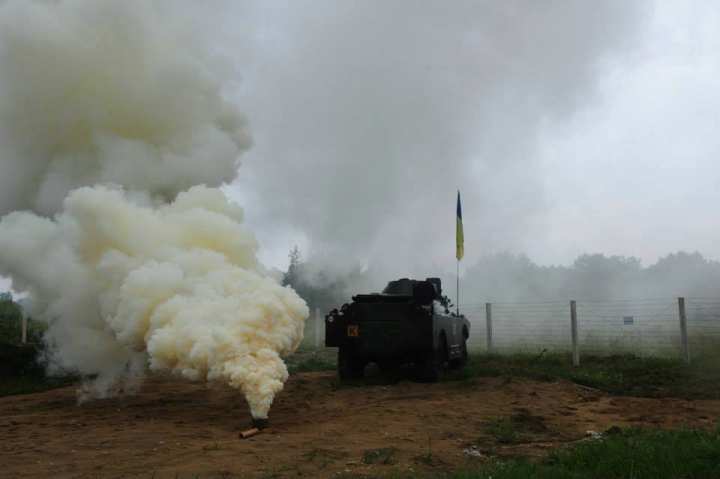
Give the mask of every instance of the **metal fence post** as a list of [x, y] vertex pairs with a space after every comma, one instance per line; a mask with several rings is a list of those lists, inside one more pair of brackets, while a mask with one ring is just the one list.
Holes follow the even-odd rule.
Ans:
[[579, 354], [578, 333], [577, 320], [576, 301], [574, 300], [570, 301], [571, 318], [571, 324], [572, 346], [573, 366], [579, 366], [580, 362]]
[[487, 350], [490, 354], [493, 350], [492, 333], [492, 308], [491, 303], [486, 303], [486, 334]]
[[689, 344], [687, 332], [687, 323], [685, 305], [685, 298], [683, 297], [678, 298], [679, 316], [681, 337], [682, 355], [683, 359], [685, 363], [690, 364], [690, 357]]
[[321, 320], [321, 312], [320, 308], [316, 308], [315, 313], [315, 348], [319, 348], [320, 346], [320, 342]]

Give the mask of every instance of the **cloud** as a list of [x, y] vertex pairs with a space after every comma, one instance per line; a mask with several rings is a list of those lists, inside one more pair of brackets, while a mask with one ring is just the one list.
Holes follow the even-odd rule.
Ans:
[[255, 148], [247, 155], [235, 195], [253, 200], [249, 220], [267, 237], [279, 222], [305, 235], [315, 252], [335, 251], [360, 262], [375, 258], [400, 270], [420, 261], [446, 263], [453, 256], [454, 202], [457, 188], [463, 191], [468, 241], [480, 243], [484, 251], [508, 247], [522, 249], [531, 239], [527, 230], [539, 228], [546, 199], [535, 156], [539, 131], [563, 124], [596, 99], [598, 79], [606, 61], [632, 47], [648, 4], [641, 2], [572, 2], [537, 5], [519, 2], [296, 2], [291, 5], [256, 7], [251, 17], [264, 26], [254, 38], [241, 95], [255, 126]]

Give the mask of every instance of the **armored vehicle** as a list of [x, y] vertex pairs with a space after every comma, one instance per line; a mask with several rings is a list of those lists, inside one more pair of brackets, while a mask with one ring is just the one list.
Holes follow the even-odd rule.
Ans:
[[338, 347], [338, 371], [341, 379], [356, 379], [362, 377], [365, 366], [370, 362], [376, 362], [381, 369], [405, 363], [414, 363], [422, 380], [436, 382], [444, 372], [446, 361], [452, 369], [466, 366], [468, 356], [467, 347], [470, 325], [466, 317], [450, 312], [451, 303], [442, 294], [440, 278], [428, 278], [422, 281], [403, 278], [389, 283], [382, 293], [362, 294], [353, 297], [352, 302], [330, 312], [325, 319], [325, 343], [327, 347]]

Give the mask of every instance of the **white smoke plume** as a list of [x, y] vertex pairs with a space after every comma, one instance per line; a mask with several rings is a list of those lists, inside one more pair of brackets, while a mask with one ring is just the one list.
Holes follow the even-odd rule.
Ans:
[[238, 155], [251, 145], [245, 119], [233, 105], [222, 100], [221, 70], [208, 60], [202, 39], [173, 23], [173, 11], [160, 8], [161, 3], [65, 0], [56, 2], [7, 2], [0, 9], [0, 126], [3, 173], [0, 179], [0, 212], [29, 208], [45, 214], [56, 212], [71, 189], [108, 181], [160, 200], [171, 200], [177, 193], [199, 183], [217, 187], [235, 178]]
[[238, 156], [251, 145], [244, 117], [222, 96], [226, 70], [208, 53], [200, 35], [190, 34], [167, 3], [66, 0], [53, 2], [8, 2], [0, 5], [0, 211], [33, 210], [7, 214], [0, 222], [0, 274], [11, 276], [14, 289], [30, 292], [33, 312], [51, 320], [46, 340], [51, 344], [51, 368], [72, 369], [93, 380], [85, 383], [81, 400], [135, 390], [147, 365], [153, 371], [168, 371], [192, 380], [221, 380], [243, 391], [255, 417], [264, 417], [288, 374], [281, 357], [292, 352], [301, 341], [308, 308], [293, 290], [280, 286], [256, 258], [258, 243], [242, 222], [244, 211], [215, 188], [235, 178]]

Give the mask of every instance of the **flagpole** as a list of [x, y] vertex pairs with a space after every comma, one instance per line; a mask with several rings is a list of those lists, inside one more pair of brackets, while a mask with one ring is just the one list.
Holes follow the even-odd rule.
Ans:
[[459, 290], [459, 265], [460, 261], [464, 255], [464, 238], [462, 220], [462, 216], [460, 195], [460, 191], [458, 189], [456, 217], [456, 257], [457, 261], [456, 270], [456, 298], [457, 302], [456, 307], [456, 315], [459, 316], [460, 291]]

